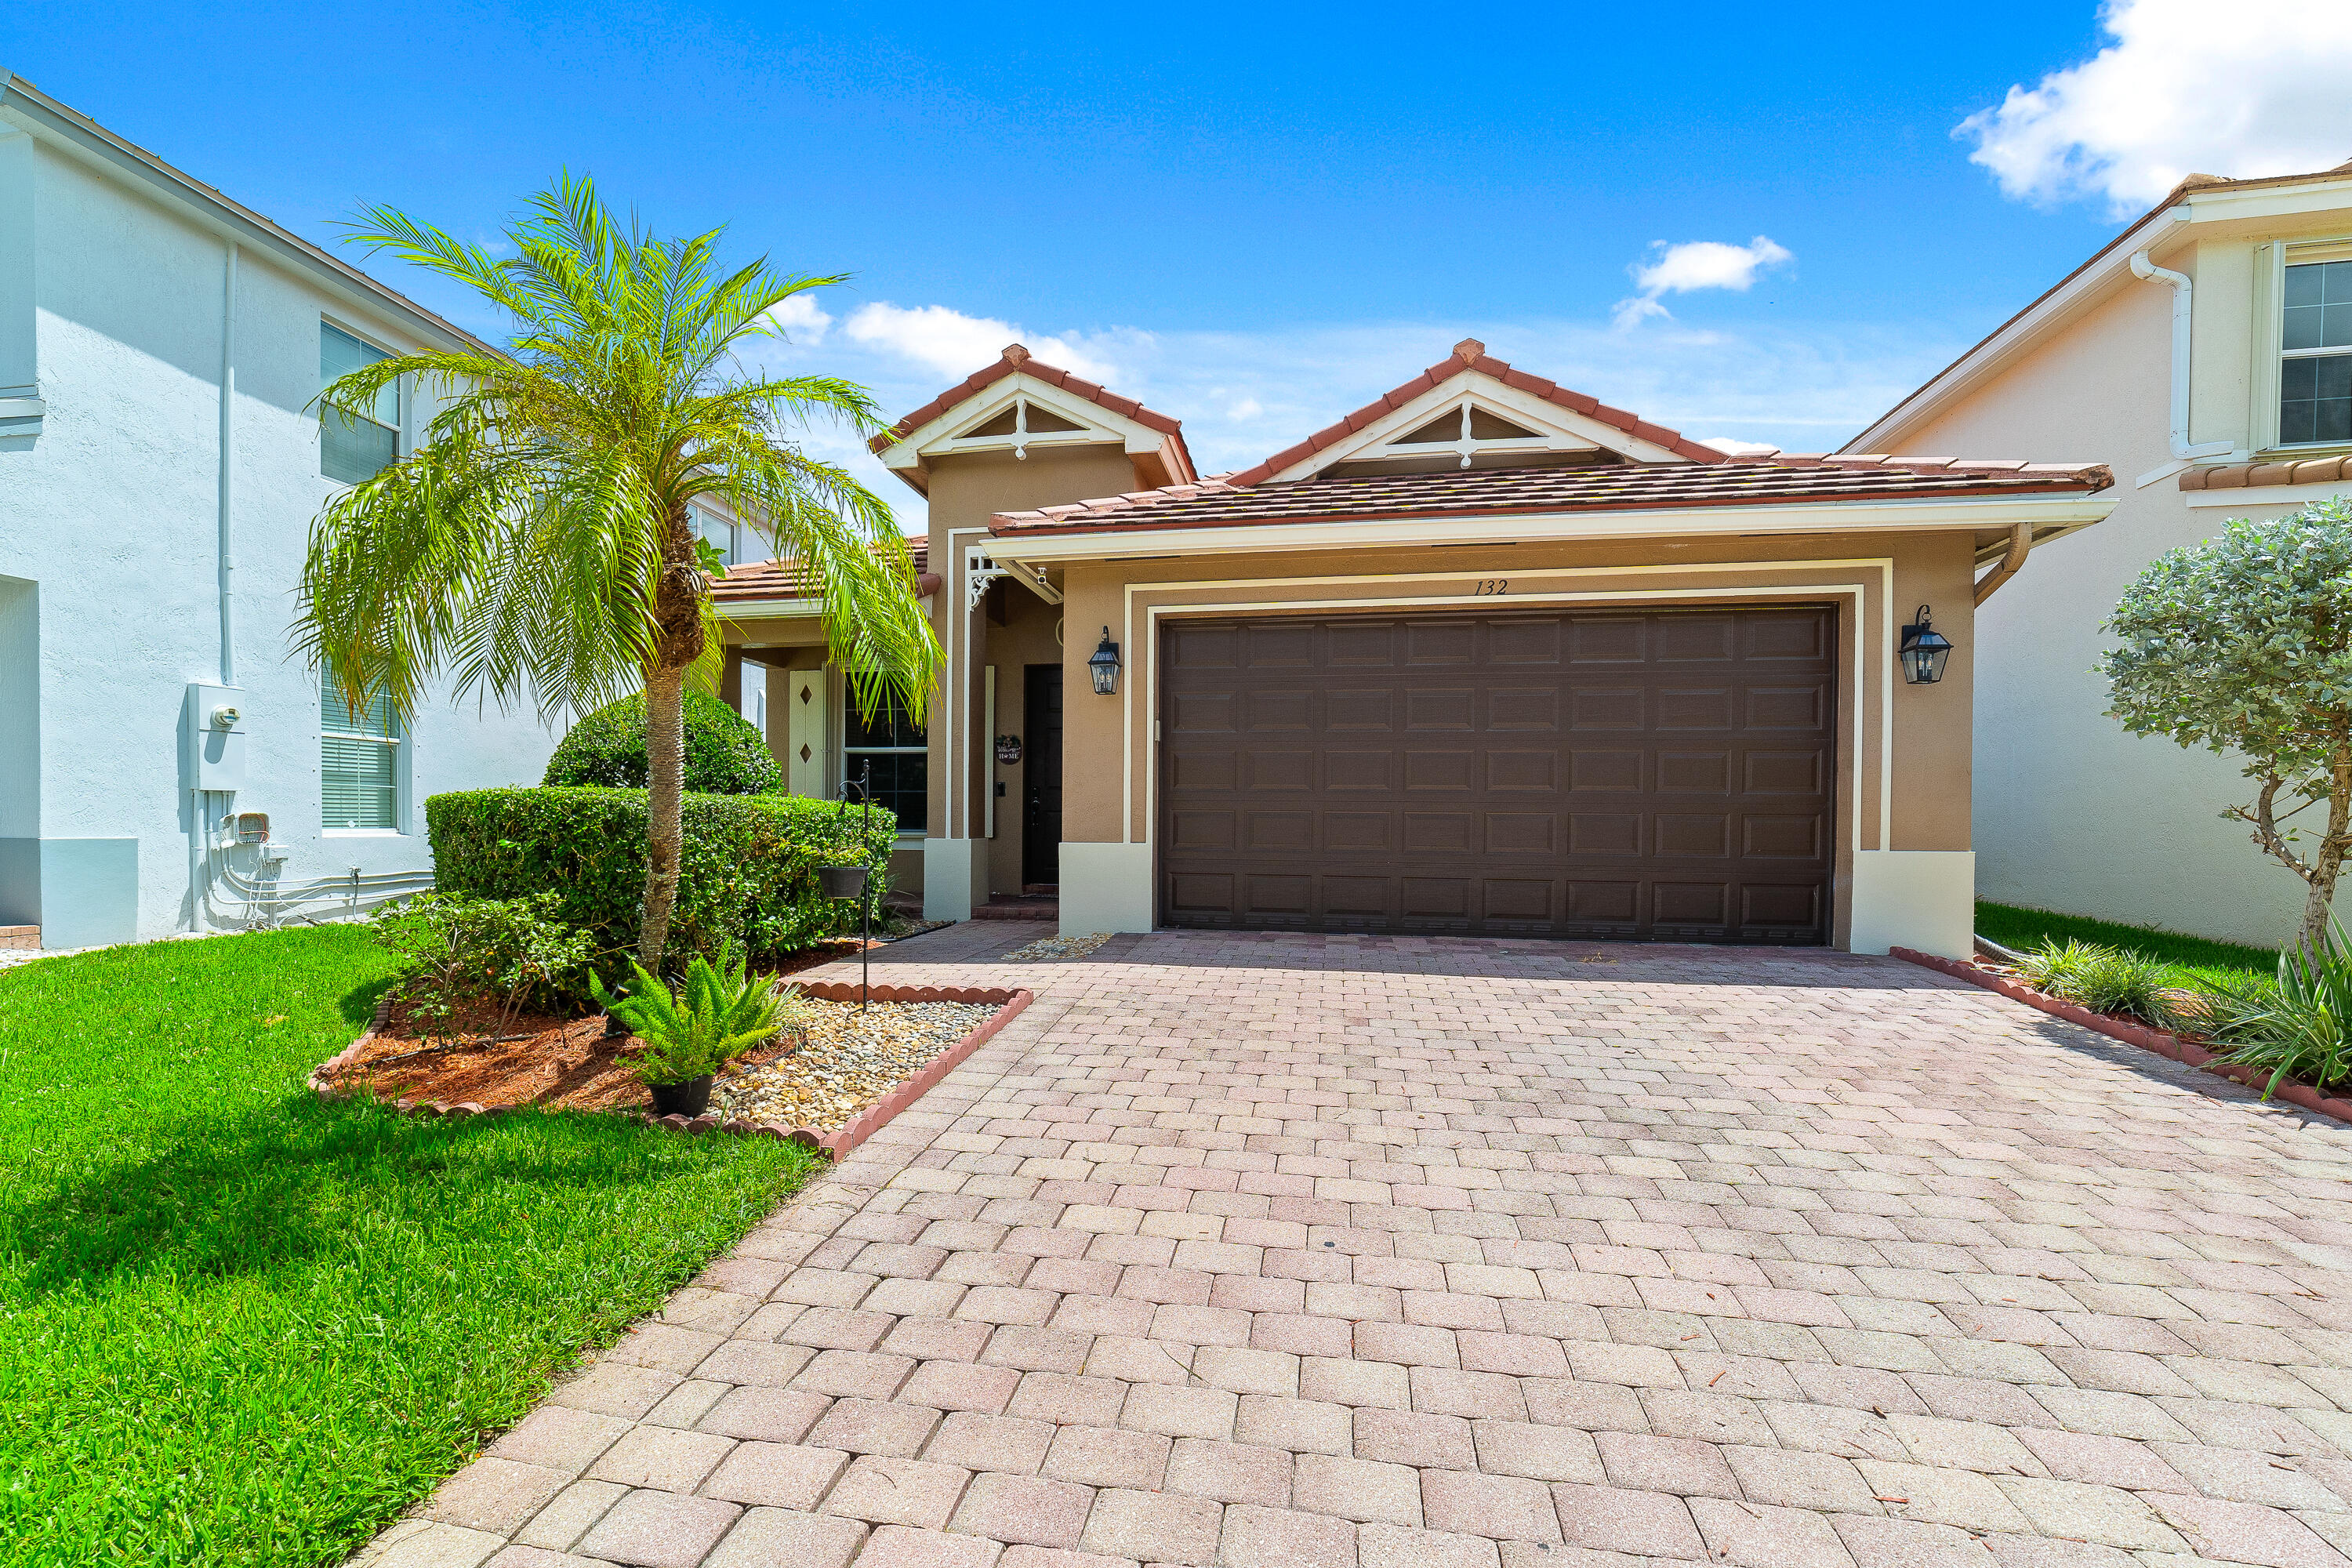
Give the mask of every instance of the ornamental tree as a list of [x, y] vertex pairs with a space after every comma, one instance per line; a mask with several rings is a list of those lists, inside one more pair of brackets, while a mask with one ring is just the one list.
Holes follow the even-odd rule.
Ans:
[[352, 237], [462, 288], [511, 325], [506, 344], [394, 354], [339, 377], [320, 398], [331, 417], [366, 413], [380, 394], [407, 379], [449, 394], [418, 449], [332, 499], [315, 521], [298, 598], [295, 646], [330, 668], [353, 707], [382, 689], [405, 715], [435, 675], [507, 704], [532, 699], [544, 715], [591, 710], [633, 689], [643, 692], [648, 793], [648, 855], [638, 962], [659, 972], [680, 877], [686, 740], [682, 708], [690, 670], [715, 677], [723, 648], [709, 586], [725, 564], [696, 534], [694, 502], [721, 500], [818, 584], [830, 658], [845, 671], [859, 710], [871, 713], [892, 693], [919, 718], [941, 656], [919, 602], [908, 544], [886, 503], [802, 441], [810, 424], [828, 421], [868, 437], [885, 423], [867, 391], [835, 378], [758, 374], [741, 358], [783, 332], [779, 307], [837, 279], [783, 274], [761, 260], [725, 272], [717, 261], [721, 232], [667, 240], [614, 215], [587, 180], [568, 178], [533, 198], [498, 254], [385, 207], [368, 208]]
[[[2105, 628], [2123, 640], [2098, 666], [2110, 683], [2110, 713], [2130, 731], [2245, 758], [2244, 774], [2257, 785], [2252, 803], [2231, 805], [2221, 815], [2251, 825], [2255, 845], [2305, 882], [2306, 895], [2300, 942], [2315, 952], [2325, 937], [2338, 875], [2352, 842], [2352, 501], [2338, 496], [2268, 522], [2231, 519], [2219, 536], [2168, 552], [2149, 565], [2126, 593]], [[2324, 806], [2325, 826], [2292, 819]]]

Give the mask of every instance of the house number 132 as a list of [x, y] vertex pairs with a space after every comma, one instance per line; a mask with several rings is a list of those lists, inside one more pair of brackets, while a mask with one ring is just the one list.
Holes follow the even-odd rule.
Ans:
[[1507, 594], [1508, 579], [1486, 579], [1477, 581], [1475, 591], [1476, 595], [1499, 595]]

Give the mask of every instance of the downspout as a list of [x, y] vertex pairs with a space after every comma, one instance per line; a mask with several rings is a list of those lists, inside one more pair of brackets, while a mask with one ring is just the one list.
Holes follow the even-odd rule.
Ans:
[[2031, 523], [2019, 523], [2012, 527], [2010, 542], [2002, 559], [1990, 574], [1976, 583], [1973, 604], [1980, 607], [1990, 596], [2021, 570], [2033, 543], [2033, 529]]
[[222, 334], [218, 442], [217, 509], [217, 585], [219, 628], [219, 679], [222, 686], [236, 686], [235, 661], [233, 487], [236, 298], [239, 247], [234, 239], [226, 245]]
[[[216, 587], [218, 624], [218, 679], [223, 686], [235, 687], [235, 627], [233, 596], [233, 485], [236, 298], [239, 247], [233, 238], [226, 245], [221, 343], [217, 443], [216, 506]], [[187, 930], [193, 933], [202, 931], [210, 882], [205, 874], [212, 858], [213, 792], [197, 792], [191, 805], [191, 893]]]
[[2140, 480], [2143, 486], [2166, 476], [2198, 458], [2225, 454], [2233, 450], [2233, 443], [2226, 441], [2192, 445], [2189, 440], [2193, 280], [2183, 273], [2154, 265], [2145, 249], [2131, 255], [2128, 267], [2137, 279], [2167, 282], [2173, 290], [2172, 310], [2168, 450], [2177, 466]]

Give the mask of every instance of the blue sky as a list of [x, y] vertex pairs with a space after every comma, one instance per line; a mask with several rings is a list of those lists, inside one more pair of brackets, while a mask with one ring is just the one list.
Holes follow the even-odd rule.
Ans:
[[[16, 5], [0, 23], [0, 65], [301, 234], [324, 241], [359, 202], [387, 202], [467, 236], [490, 237], [519, 197], [568, 165], [667, 231], [730, 225], [732, 246], [799, 269], [856, 273], [774, 363], [856, 375], [900, 410], [977, 366], [1010, 336], [1181, 417], [1204, 469], [1243, 465], [1324, 424], [1476, 334], [1502, 357], [1698, 436], [1828, 448], [2079, 261], [2187, 166], [2239, 175], [2327, 165], [2352, 153], [2342, 73], [2352, 7], [2248, 0], [2252, 113], [2204, 121], [2182, 108], [2216, 62], [2201, 0], [1924, 7], [1396, 7], [937, 5], [533, 7], [427, 3], [371, 14], [311, 6]], [[478, 331], [498, 326], [446, 290], [382, 267], [386, 279]], [[1687, 262], [1638, 286], [1634, 268]]]

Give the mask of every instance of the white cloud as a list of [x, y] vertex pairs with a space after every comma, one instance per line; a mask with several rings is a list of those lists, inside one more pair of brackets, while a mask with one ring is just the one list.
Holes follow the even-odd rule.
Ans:
[[1031, 337], [1006, 321], [966, 315], [949, 307], [935, 305], [904, 308], [883, 300], [861, 306], [844, 324], [844, 334], [856, 342], [918, 363], [945, 376], [960, 380], [997, 359], [1005, 346], [1017, 341], [1026, 344], [1036, 359], [1100, 383], [1118, 374], [1112, 364], [1078, 342], [1073, 335]]
[[1700, 439], [1698, 444], [1714, 448], [1732, 456], [1745, 456], [1769, 454], [1780, 449], [1769, 443], [1754, 442], [1734, 437], [1712, 437]]
[[1977, 142], [1969, 160], [1991, 171], [2005, 195], [2045, 203], [2085, 195], [2104, 196], [2119, 216], [2156, 202], [2189, 172], [2243, 178], [2329, 169], [2352, 154], [2352, 7], [2340, 0], [2242, 0], [2223, 10], [2208, 0], [2107, 0], [2101, 25], [2115, 41], [2086, 62], [2046, 74], [2032, 89], [2012, 85], [2001, 104], [1964, 120], [1953, 134]]
[[786, 331], [791, 342], [813, 345], [822, 342], [835, 318], [817, 304], [812, 294], [804, 291], [789, 296], [766, 312], [771, 320]]
[[1761, 269], [1792, 261], [1791, 252], [1760, 234], [1744, 247], [1710, 240], [1682, 243], [1654, 242], [1651, 258], [1629, 268], [1641, 293], [1618, 302], [1613, 318], [1620, 329], [1629, 328], [1647, 317], [1667, 318], [1670, 314], [1660, 300], [1662, 295], [1710, 289], [1747, 291]]

